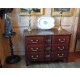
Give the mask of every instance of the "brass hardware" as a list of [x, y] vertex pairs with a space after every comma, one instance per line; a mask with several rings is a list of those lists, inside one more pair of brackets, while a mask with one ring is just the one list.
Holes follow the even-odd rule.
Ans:
[[59, 50], [64, 50], [64, 45], [62, 48], [58, 47]]
[[31, 48], [32, 51], [37, 51], [39, 49], [37, 48], [35, 49]]
[[31, 40], [32, 43], [38, 43], [38, 40], [33, 41], [35, 40]]
[[59, 41], [60, 42], [65, 42], [65, 39], [61, 40], [60, 38]]
[[58, 54], [58, 57], [63, 57], [64, 55], [65, 54], [60, 54], [62, 55]]
[[32, 56], [31, 55], [32, 59], [36, 60], [34, 59], [38, 59], [38, 54], [36, 57]]

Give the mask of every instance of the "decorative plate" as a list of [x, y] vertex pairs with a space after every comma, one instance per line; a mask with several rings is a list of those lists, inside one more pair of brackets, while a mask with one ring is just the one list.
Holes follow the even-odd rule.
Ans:
[[42, 17], [38, 18], [38, 28], [41, 29], [49, 29], [54, 28], [55, 24], [54, 25], [55, 21], [54, 18], [50, 16], [40, 16]]

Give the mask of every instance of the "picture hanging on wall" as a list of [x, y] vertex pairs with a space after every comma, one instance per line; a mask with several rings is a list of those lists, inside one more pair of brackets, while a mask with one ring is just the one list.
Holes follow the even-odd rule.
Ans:
[[[54, 16], [62, 16], [60, 15], [65, 16], [72, 16], [73, 14], [74, 9], [72, 8], [52, 8], [51, 11], [51, 15]], [[61, 14], [61, 12], [62, 12], [62, 13]]]
[[43, 8], [20, 8], [18, 9], [19, 15], [42, 15], [43, 13]]

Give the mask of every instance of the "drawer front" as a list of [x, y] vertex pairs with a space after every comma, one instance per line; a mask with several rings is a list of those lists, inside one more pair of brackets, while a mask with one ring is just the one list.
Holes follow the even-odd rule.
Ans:
[[43, 44], [44, 42], [44, 37], [26, 37], [26, 41], [25, 39], [26, 43], [27, 44]]
[[52, 49], [53, 53], [55, 51], [68, 51], [69, 49], [69, 45], [67, 44], [54, 44], [52, 45]]
[[44, 53], [30, 53], [32, 54], [27, 54], [26, 57], [27, 60], [32, 61], [43, 61], [44, 59]]
[[27, 51], [27, 53], [32, 52], [44, 52], [44, 46], [42, 45], [27, 45], [26, 49]]
[[57, 51], [56, 56], [57, 59], [62, 58], [67, 58], [68, 56], [68, 52], [58, 52]]
[[69, 38], [71, 37], [68, 36], [52, 36], [52, 43], [68, 43], [69, 42]]
[[64, 58], [68, 58], [68, 52], [53, 52], [51, 55], [51, 59], [57, 59]]

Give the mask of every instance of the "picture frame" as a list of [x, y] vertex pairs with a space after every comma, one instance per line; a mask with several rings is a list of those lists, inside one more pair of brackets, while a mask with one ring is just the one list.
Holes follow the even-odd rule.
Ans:
[[[43, 13], [43, 8], [20, 8], [18, 9], [19, 15], [42, 15]], [[31, 13], [28, 11], [32, 10]]]
[[[73, 14], [74, 9], [72, 8], [51, 8], [51, 16], [72, 16]], [[60, 13], [62, 10], [62, 14]]]

